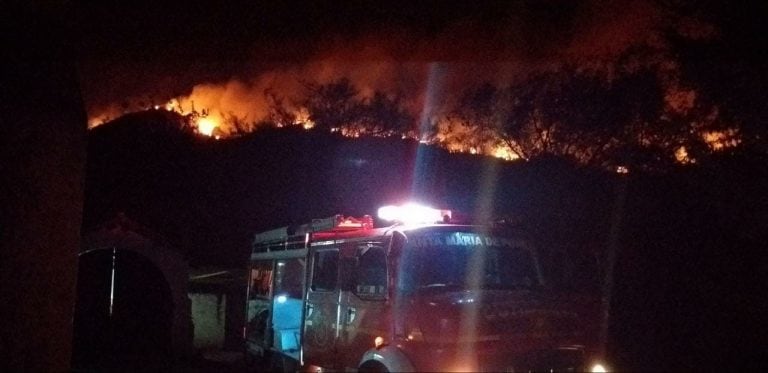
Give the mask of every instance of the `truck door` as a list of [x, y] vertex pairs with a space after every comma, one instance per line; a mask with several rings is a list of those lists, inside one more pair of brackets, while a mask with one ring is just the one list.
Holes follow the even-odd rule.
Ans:
[[313, 250], [311, 257], [311, 273], [309, 281], [305, 319], [304, 342], [304, 363], [326, 367], [334, 367], [337, 361], [335, 356], [336, 344], [339, 334], [339, 297], [340, 293], [338, 284], [339, 270], [339, 250], [335, 247], [326, 247]]
[[269, 315], [271, 308], [271, 301], [272, 293], [274, 264], [273, 260], [261, 260], [253, 263], [250, 269], [249, 282], [246, 316], [246, 344], [249, 351], [258, 356], [263, 356], [265, 350], [269, 349], [273, 343], [270, 338]]
[[303, 288], [305, 273], [305, 258], [293, 258], [277, 260], [275, 268], [275, 288], [272, 303], [272, 317], [273, 347], [278, 351], [298, 361], [301, 342], [301, 322], [303, 303]]
[[386, 302], [387, 298], [388, 275], [387, 260], [384, 248], [379, 244], [367, 244], [356, 247], [354, 261], [342, 260], [342, 264], [349, 267], [343, 269], [344, 277], [350, 277], [343, 281], [340, 309], [340, 337], [337, 343], [339, 352], [338, 356], [342, 361], [344, 367], [357, 368], [363, 353], [373, 347], [375, 338], [388, 336], [387, 325], [389, 309]]

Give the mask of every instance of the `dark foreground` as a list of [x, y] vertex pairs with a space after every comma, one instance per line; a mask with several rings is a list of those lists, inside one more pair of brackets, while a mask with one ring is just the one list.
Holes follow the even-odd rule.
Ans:
[[115, 356], [106, 357], [88, 367], [73, 368], [72, 372], [187, 372], [192, 373], [227, 372], [244, 372], [263, 371], [260, 366], [252, 363], [247, 366], [243, 357], [242, 353], [229, 351], [211, 351], [203, 353], [199, 353], [187, 358], [174, 359], [174, 358], [133, 355]]

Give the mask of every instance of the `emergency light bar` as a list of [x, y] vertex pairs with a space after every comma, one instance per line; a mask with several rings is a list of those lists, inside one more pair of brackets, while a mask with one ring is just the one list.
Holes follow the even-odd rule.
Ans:
[[336, 223], [334, 229], [371, 229], [373, 226], [373, 221], [372, 216], [366, 215], [361, 218], [345, 217], [338, 215]]
[[378, 217], [383, 220], [403, 223], [406, 224], [429, 224], [450, 221], [451, 217], [451, 210], [444, 210], [436, 209], [412, 203], [399, 206], [390, 205], [379, 208], [378, 213]]
[[369, 229], [373, 228], [373, 220], [371, 216], [366, 215], [361, 218], [345, 217], [342, 215], [335, 215], [331, 217], [322, 219], [313, 219], [311, 226], [312, 227], [311, 231], [315, 232], [331, 230], [335, 231], [361, 229]]
[[279, 242], [280, 244], [290, 237], [301, 236], [310, 233], [328, 231], [346, 231], [364, 229], [372, 229], [374, 224], [373, 219], [370, 215], [366, 215], [360, 218], [348, 217], [341, 215], [334, 215], [330, 217], [314, 219], [309, 223], [295, 226], [287, 226], [259, 233], [254, 236], [253, 245], [260, 245], [269, 242]]

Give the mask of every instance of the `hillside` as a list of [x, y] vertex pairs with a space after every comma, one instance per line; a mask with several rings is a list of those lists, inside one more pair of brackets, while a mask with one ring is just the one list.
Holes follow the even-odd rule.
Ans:
[[150, 111], [128, 115], [92, 130], [90, 134], [85, 223], [86, 228], [93, 227], [121, 212], [165, 237], [175, 246], [187, 253], [195, 264], [221, 261], [231, 264], [240, 263], [247, 253], [250, 236], [256, 231], [338, 213], [349, 215], [373, 214], [379, 205], [414, 199], [438, 206], [449, 207], [470, 214], [481, 212], [486, 216], [542, 219], [529, 213], [544, 206], [552, 214], [562, 215], [564, 207], [591, 214], [589, 207], [611, 192], [608, 180], [555, 161], [537, 164], [505, 162], [494, 158], [448, 153], [444, 150], [405, 140], [374, 138], [354, 139], [297, 129], [265, 129], [243, 137], [222, 141], [198, 137], [179, 130], [182, 117], [163, 111]]
[[[616, 174], [576, 167], [556, 159], [513, 163], [490, 158], [451, 153], [411, 141], [378, 138], [354, 139], [298, 129], [265, 129], [243, 137], [222, 141], [198, 137], [182, 131], [173, 115], [153, 111], [126, 116], [90, 131], [86, 188], [85, 231], [121, 212], [158, 234], [190, 258], [192, 266], [215, 265], [244, 266], [253, 232], [334, 214], [357, 215], [373, 213], [378, 206], [411, 198], [480, 216], [507, 217], [521, 225], [541, 251], [541, 260], [551, 286], [599, 294], [601, 277], [610, 259], [610, 246], [616, 253], [610, 347], [618, 368], [633, 370], [689, 370], [701, 367], [720, 367], [733, 356], [743, 356], [743, 367], [756, 367], [759, 335], [753, 332], [766, 327], [763, 316], [768, 309], [763, 295], [768, 266], [763, 250], [768, 239], [768, 162], [762, 157], [746, 154], [731, 155], [700, 166], [683, 167], [665, 174]], [[731, 345], [732, 354], [719, 348]], [[717, 334], [719, 343], [709, 342]]]

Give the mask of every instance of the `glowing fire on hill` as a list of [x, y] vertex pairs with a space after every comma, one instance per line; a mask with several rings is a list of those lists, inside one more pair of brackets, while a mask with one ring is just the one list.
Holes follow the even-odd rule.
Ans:
[[[206, 85], [202, 88], [195, 87], [191, 95], [172, 99], [161, 105], [155, 105], [144, 109], [165, 110], [175, 112], [189, 118], [193, 131], [202, 136], [223, 139], [258, 130], [260, 123], [268, 123], [276, 127], [299, 126], [307, 131], [317, 127], [308, 108], [301, 106], [288, 105], [280, 108], [282, 113], [275, 115], [274, 108], [243, 109], [247, 102], [252, 102], [253, 96], [249, 94], [250, 99], [234, 98], [236, 94], [228, 91], [234, 86], [240, 88], [241, 84], [229, 83], [218, 89], [211, 85]], [[510, 161], [521, 159], [521, 156], [512, 149], [509, 144], [487, 133], [479, 132], [473, 125], [446, 116], [437, 118], [431, 125], [433, 133], [430, 137], [409, 133], [398, 134], [399, 137], [417, 139], [424, 143], [438, 145], [450, 152], [490, 156]], [[739, 145], [741, 141], [738, 129], [702, 131], [699, 136], [711, 151], [719, 151]], [[689, 154], [689, 147], [679, 146], [672, 151], [672, 158], [680, 164], [696, 163], [696, 159]], [[331, 127], [330, 131], [352, 138], [368, 135], [365, 131], [353, 126]], [[90, 118], [88, 127], [92, 128], [120, 115], [113, 111], [106, 112]], [[688, 110], [694, 103], [688, 102], [685, 106], [673, 105], [674, 101], [668, 105], [672, 110], [679, 111]], [[208, 106], [217, 103], [224, 103], [224, 109]], [[259, 118], [248, 122], [245, 118]], [[692, 94], [685, 96], [691, 101]], [[246, 92], [239, 88], [240, 93]], [[228, 109], [228, 114], [223, 113]]]
[[[414, 38], [407, 32], [364, 30], [356, 33], [278, 48], [299, 51], [291, 58], [270, 60], [271, 46], [250, 52], [259, 58], [225, 73], [199, 76], [197, 69], [179, 71], [180, 80], [173, 73], [148, 75], [143, 69], [132, 75], [121, 71], [119, 80], [150, 76], [157, 79], [135, 79], [124, 84], [104, 84], [104, 79], [91, 79], [91, 97], [88, 101], [89, 129], [131, 112], [155, 109], [173, 111], [189, 119], [185, 126], [201, 136], [225, 139], [256, 131], [263, 125], [332, 132], [352, 138], [374, 136], [410, 139], [444, 148], [450, 152], [491, 156], [511, 161], [535, 159], [540, 156], [564, 156], [585, 164], [611, 168], [646, 162], [693, 164], [711, 154], [744, 144], [738, 123], [724, 123], [717, 106], [685, 73], [684, 63], [669, 36], [698, 41], [716, 40], [719, 30], [701, 18], [678, 15], [650, 0], [618, 5], [590, 3], [569, 22], [570, 32], [562, 38], [538, 32], [552, 28], [506, 20], [490, 29], [501, 32], [481, 32], [487, 24], [449, 23], [441, 30]], [[101, 95], [100, 87], [130, 86], [130, 92]], [[347, 90], [328, 87], [341, 80], [349, 82]], [[519, 21], [514, 11], [509, 19]]]
[[197, 126], [197, 130], [200, 134], [208, 137], [213, 136], [213, 132], [219, 126], [214, 120], [210, 118], [205, 117], [203, 118], [199, 118], [196, 122]]
[[[345, 66], [343, 61], [332, 59], [294, 71], [262, 74], [250, 82], [232, 80], [219, 84], [202, 84], [195, 86], [188, 95], [175, 97], [160, 104], [112, 105], [93, 112], [88, 123], [91, 128], [127, 113], [152, 109], [172, 111], [188, 118], [187, 126], [201, 136], [224, 139], [256, 131], [262, 126], [286, 127], [297, 126], [306, 130], [330, 131], [351, 138], [370, 136], [406, 138], [441, 147], [450, 152], [491, 156], [510, 161], [531, 159], [541, 155], [564, 155], [580, 162], [612, 167], [621, 161], [601, 159], [595, 162], [596, 154], [604, 150], [614, 151], [623, 144], [649, 148], [662, 143], [663, 156], [682, 164], [695, 164], [703, 148], [715, 153], [741, 144], [741, 135], [736, 126], [723, 126], [717, 108], [702, 108], [696, 91], [680, 83], [674, 72], [662, 69], [654, 70], [652, 77], [661, 87], [659, 93], [664, 109], [651, 114], [659, 121], [640, 128], [636, 127], [637, 119], [630, 118], [625, 124], [625, 131], [633, 131], [635, 138], [627, 140], [622, 133], [599, 133], [602, 122], [608, 123], [617, 116], [606, 119], [599, 116], [606, 112], [604, 96], [594, 96], [595, 89], [612, 97], [610, 74], [600, 70], [582, 75], [577, 71], [546, 71], [539, 74], [549, 81], [544, 85], [536, 85], [537, 80], [521, 77], [496, 83], [487, 91], [482, 90], [483, 86], [457, 75], [450, 78], [438, 74], [434, 64], [418, 65], [405, 72], [399, 71], [395, 63]], [[686, 137], [664, 137], [673, 132], [663, 129], [668, 118], [680, 118], [672, 125], [688, 127], [681, 131]], [[630, 112], [633, 105], [642, 105], [643, 97], [636, 98], [631, 91], [625, 100], [633, 104], [622, 108]], [[390, 83], [397, 77], [404, 81], [403, 75], [410, 78], [404, 86]], [[572, 117], [582, 121], [581, 127], [568, 126]], [[582, 104], [557, 108], [570, 100]], [[584, 85], [568, 86], [569, 78]], [[307, 82], [305, 76], [315, 76], [317, 80]], [[585, 118], [590, 121], [588, 130], [584, 130]], [[471, 98], [468, 106], [463, 101], [466, 97]], [[528, 100], [518, 107], [519, 99]], [[699, 118], [697, 112], [708, 113]], [[564, 94], [562, 87], [571, 89]], [[639, 112], [629, 115], [646, 115]]]

